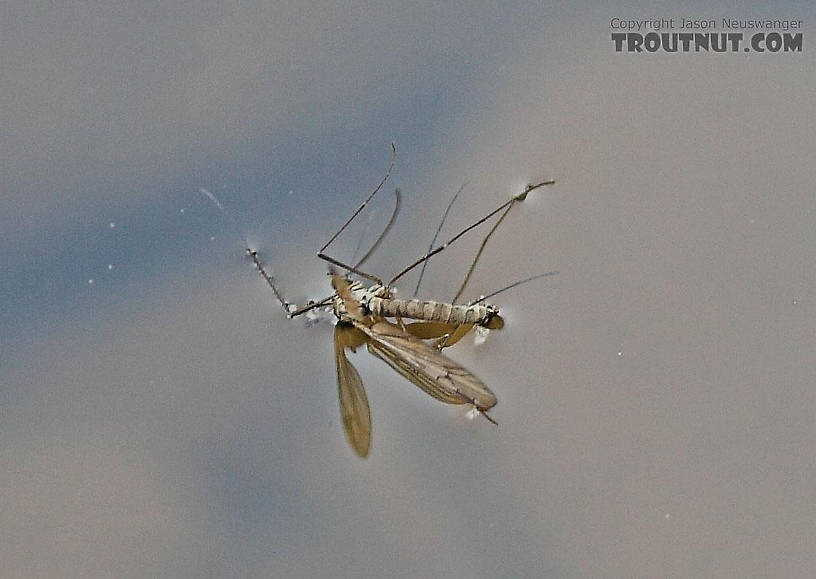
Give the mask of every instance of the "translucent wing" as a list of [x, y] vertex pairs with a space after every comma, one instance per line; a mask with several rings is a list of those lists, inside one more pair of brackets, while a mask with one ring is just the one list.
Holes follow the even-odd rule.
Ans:
[[334, 348], [341, 419], [346, 437], [356, 454], [362, 458], [367, 456], [370, 448], [371, 436], [371, 422], [369, 405], [362, 381], [357, 371], [347, 358], [345, 354], [345, 348], [349, 347], [353, 348], [360, 344], [359, 332], [355, 327], [339, 324], [335, 327], [334, 338]]
[[369, 327], [360, 324], [356, 327], [370, 338], [367, 343], [368, 350], [431, 396], [447, 404], [472, 404], [479, 410], [486, 410], [494, 406], [497, 402], [495, 395], [487, 388], [483, 382], [468, 370], [416, 337], [406, 332], [399, 326], [383, 320], [375, 323]]

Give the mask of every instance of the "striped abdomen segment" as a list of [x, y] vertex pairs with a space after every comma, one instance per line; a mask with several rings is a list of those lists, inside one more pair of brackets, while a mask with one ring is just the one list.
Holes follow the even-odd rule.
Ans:
[[397, 317], [454, 324], [463, 324], [486, 325], [498, 314], [497, 309], [493, 306], [481, 304], [468, 305], [444, 303], [414, 299], [407, 300], [399, 299], [387, 299], [372, 297], [367, 305], [372, 315], [379, 317]]

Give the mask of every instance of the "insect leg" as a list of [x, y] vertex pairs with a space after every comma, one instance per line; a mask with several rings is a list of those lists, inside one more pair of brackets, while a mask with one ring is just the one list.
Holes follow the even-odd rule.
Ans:
[[515, 203], [520, 201], [515, 196], [491, 228], [484, 238], [465, 276], [459, 289], [451, 301], [452, 303], [456, 303], [464, 291], [474, 270], [476, 265], [482, 254], [490, 238], [505, 218], [515, 204]]
[[[432, 251], [443, 226], [454, 203], [460, 194], [468, 184], [464, 183], [460, 188], [452, 197], [445, 210], [435, 233], [428, 248], [428, 252]], [[417, 296], [428, 262], [426, 259], [422, 265], [417, 283], [413, 295]]]
[[490, 293], [470, 302], [469, 305], [473, 305], [484, 301], [522, 284], [541, 278], [558, 274], [558, 271], [551, 271], [535, 275], [512, 283], [500, 289]]
[[[373, 244], [366, 253], [357, 263], [353, 268], [349, 268], [341, 263], [326, 256], [322, 257], [330, 262], [360, 274], [368, 278], [378, 281], [377, 279], [362, 272], [358, 272], [358, 268], [370, 257], [382, 241], [387, 235], [395, 222], [401, 207], [401, 193], [399, 189], [395, 189], [395, 205], [388, 223]], [[290, 318], [295, 317], [313, 309], [328, 305], [334, 296], [332, 295], [315, 302], [311, 302], [305, 306], [295, 309], [292, 311], [287, 310], [288, 314]], [[261, 268], [260, 268], [265, 278], [267, 277]], [[382, 185], [381, 183], [378, 188]]]
[[356, 268], [360, 268], [361, 265], [367, 261], [387, 235], [395, 222], [401, 207], [401, 191], [397, 187], [394, 191], [395, 195], [395, 206], [388, 223], [387, 224], [376, 240], [364, 255], [354, 266]]
[[344, 224], [317, 253], [318, 257], [346, 270], [366, 278], [377, 283], [382, 284], [382, 280], [376, 277], [361, 271], [357, 267], [348, 265], [324, 253], [325, 251], [348, 226], [366, 206], [381, 188], [389, 177], [395, 163], [396, 149], [395, 144], [391, 143], [392, 155], [390, 164], [385, 174], [379, 183], [375, 188]]
[[403, 269], [390, 280], [387, 285], [390, 286], [397, 280], [419, 265], [445, 249], [464, 235], [480, 225], [509, 206], [519, 201], [523, 201], [529, 192], [546, 185], [554, 184], [555, 180], [547, 180], [534, 185], [528, 185], [522, 193], [514, 196], [509, 200], [485, 216], [456, 234], [452, 238], [428, 252]]

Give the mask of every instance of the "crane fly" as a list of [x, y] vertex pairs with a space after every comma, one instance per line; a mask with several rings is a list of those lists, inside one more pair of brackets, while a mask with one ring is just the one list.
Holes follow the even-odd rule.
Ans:
[[334, 347], [341, 417], [346, 436], [354, 451], [361, 457], [367, 456], [370, 446], [370, 413], [366, 396], [359, 374], [346, 357], [345, 349], [355, 350], [364, 343], [369, 352], [384, 361], [396, 371], [434, 398], [449, 404], [469, 404], [489, 418], [485, 412], [497, 403], [496, 397], [480, 379], [411, 332], [412, 327], [390, 322], [383, 317], [368, 313], [364, 305], [355, 299], [351, 291], [351, 283], [336, 272], [332, 272], [332, 284], [335, 290], [331, 305], [338, 321], [334, 332]]
[[[466, 304], [455, 303], [462, 293], [487, 242], [514, 204], [524, 200], [529, 192], [555, 182], [550, 179], [530, 186], [485, 216], [459, 232], [444, 243], [434, 246], [435, 238], [428, 251], [396, 274], [387, 282], [362, 270], [361, 266], [386, 235], [399, 211], [400, 193], [396, 190], [396, 207], [388, 224], [365, 256], [355, 264], [347, 264], [324, 253], [365, 207], [386, 182], [394, 165], [396, 151], [393, 143], [391, 164], [380, 182], [346, 222], [317, 253], [318, 257], [328, 262], [333, 294], [299, 308], [285, 299], [273, 277], [266, 270], [257, 252], [247, 247], [246, 253], [273, 292], [287, 316], [292, 318], [321, 307], [330, 307], [336, 319], [334, 334], [334, 351], [341, 420], [346, 437], [355, 453], [363, 459], [368, 455], [371, 443], [371, 418], [369, 405], [361, 377], [346, 355], [346, 349], [354, 352], [362, 346], [433, 398], [448, 404], [470, 404], [475, 412], [496, 423], [486, 412], [497, 404], [497, 398], [485, 384], [469, 370], [442, 353], [442, 349], [454, 344], [476, 327], [486, 329], [500, 329], [504, 324], [497, 307], [483, 302], [488, 298], [512, 287], [557, 272], [548, 272], [520, 281]], [[394, 297], [393, 284], [410, 271], [429, 260], [467, 233], [503, 211], [484, 239], [456, 296], [450, 303]], [[351, 273], [374, 283], [368, 286], [348, 278]], [[336, 268], [349, 272], [342, 276]], [[406, 324], [403, 319], [419, 320]]]

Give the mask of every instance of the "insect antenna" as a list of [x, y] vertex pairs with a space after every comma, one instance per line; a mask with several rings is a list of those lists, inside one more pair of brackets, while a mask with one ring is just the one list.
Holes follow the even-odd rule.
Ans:
[[216, 207], [222, 214], [230, 225], [238, 235], [244, 244], [246, 254], [252, 261], [255, 267], [259, 272], [273, 291], [285, 313], [289, 316], [292, 309], [295, 306], [286, 300], [278, 288], [272, 275], [268, 273], [260, 259], [257, 251], [250, 248], [250, 244], [245, 235], [241, 232], [236, 220], [230, 212], [229, 214], [213, 193], [204, 188], [199, 188], [200, 192], [206, 196]]
[[[290, 319], [313, 309], [327, 305], [331, 302], [333, 295], [317, 301], [311, 301], [303, 307], [298, 307], [285, 299], [278, 287], [273, 276], [269, 273], [261, 260], [257, 251], [250, 248], [250, 244], [245, 235], [241, 232], [233, 215], [227, 212], [216, 196], [205, 188], [200, 188], [200, 192], [205, 195], [222, 214], [244, 243], [246, 255], [270, 287], [285, 313]], [[358, 261], [354, 268], [358, 268], [371, 256], [387, 235], [395, 222], [401, 207], [401, 192], [395, 188], [395, 205], [388, 223], [364, 256]], [[341, 229], [323, 248], [324, 250], [366, 205], [385, 182], [394, 165], [395, 146], [392, 142], [392, 159], [388, 171], [377, 187], [367, 199]]]
[[526, 197], [528, 193], [543, 186], [553, 184], [556, 180], [546, 180], [534, 185], [528, 185], [523, 192], [513, 197], [485, 216], [456, 234], [452, 238], [428, 252], [403, 269], [390, 280], [387, 285], [390, 286], [397, 280], [419, 265], [445, 249], [464, 235], [480, 225], [509, 206], [519, 201], [523, 201]]
[[289, 313], [287, 313], [287, 318], [293, 318], [303, 314], [311, 310], [321, 307], [329, 305], [335, 294], [330, 295], [317, 301], [311, 301], [304, 306], [293, 310]]
[[252, 261], [255, 267], [270, 287], [278, 300], [287, 317], [293, 317], [292, 309], [297, 307], [289, 302], [285, 299], [276, 284], [273, 277], [267, 272], [256, 251], [247, 247], [246, 250], [246, 254]]
[[276, 298], [279, 302], [287, 317], [292, 317], [298, 315], [327, 303], [330, 299], [315, 303], [313, 302], [302, 308], [296, 309], [298, 306], [287, 301], [278, 287], [273, 276], [266, 269], [257, 251], [251, 248], [248, 240], [245, 235], [241, 232], [236, 220], [232, 214], [227, 211], [213, 193], [204, 188], [200, 188], [200, 192], [206, 196], [216, 207], [220, 211], [227, 221], [237, 234], [244, 244], [246, 256], [252, 261], [254, 266], [258, 271], [272, 290]]

